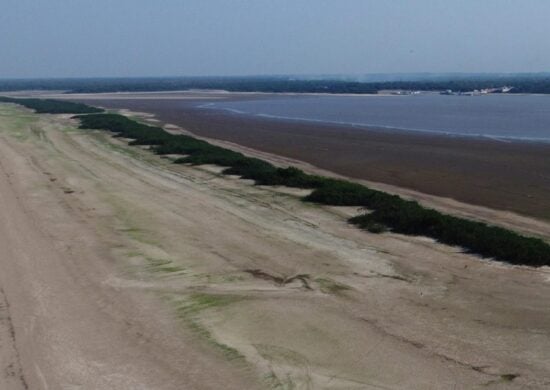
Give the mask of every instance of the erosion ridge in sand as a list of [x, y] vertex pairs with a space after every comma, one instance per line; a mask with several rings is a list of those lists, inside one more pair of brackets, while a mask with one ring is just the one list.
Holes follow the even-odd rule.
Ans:
[[14, 106], [0, 104], [0, 208], [5, 216], [0, 223], [0, 292], [0, 337], [14, 329], [14, 340], [0, 344], [0, 364], [12, 367], [13, 375], [0, 377], [0, 387], [61, 388], [71, 387], [179, 389], [183, 383], [190, 388], [358, 388], [452, 389], [457, 388], [545, 388], [550, 382], [550, 365], [546, 356], [550, 346], [549, 274], [546, 270], [493, 264], [424, 238], [367, 234], [344, 222], [353, 209], [324, 207], [302, 203], [296, 190], [258, 187], [246, 181], [220, 176], [218, 167], [177, 166], [140, 148], [132, 148], [102, 132], [76, 131], [76, 123], [65, 116], [36, 115]]

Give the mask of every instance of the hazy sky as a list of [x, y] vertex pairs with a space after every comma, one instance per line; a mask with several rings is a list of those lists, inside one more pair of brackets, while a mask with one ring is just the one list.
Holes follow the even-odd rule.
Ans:
[[29, 77], [212, 75], [429, 72], [515, 72], [550, 71], [550, 0], [433, 0], [105, 0], [3, 0], [0, 15], [0, 78]]

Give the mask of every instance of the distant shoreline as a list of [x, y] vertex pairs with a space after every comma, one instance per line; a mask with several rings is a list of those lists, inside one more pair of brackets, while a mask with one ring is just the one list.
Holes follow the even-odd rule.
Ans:
[[[187, 95], [200, 94], [207, 98], [213, 99], [214, 97], [223, 98], [218, 95], [235, 96], [342, 96], [365, 97], [410, 97], [419, 96], [412, 94], [378, 93], [333, 93], [311, 92], [273, 92], [251, 91], [234, 91], [210, 89], [189, 89], [187, 90], [156, 90], [133, 92], [135, 91], [100, 92], [96, 93], [90, 92], [80, 92], [60, 91], [38, 90], [0, 91], [0, 96], [33, 96], [42, 95], [52, 98], [65, 98], [69, 97], [78, 99], [119, 98], [117, 97], [137, 99], [142, 95], [149, 97], [157, 95], [158, 98], [171, 98], [182, 99], [197, 98], [190, 96], [176, 96], [179, 95]], [[501, 96], [550, 96], [550, 93], [489, 93], [485, 94], [475, 95], [473, 97], [492, 96], [496, 95]], [[442, 91], [419, 91], [421, 95], [440, 95]], [[472, 97], [467, 95], [456, 95], [458, 97]], [[162, 95], [175, 95], [173, 96], [160, 96]], [[455, 95], [444, 95], [453, 97]]]

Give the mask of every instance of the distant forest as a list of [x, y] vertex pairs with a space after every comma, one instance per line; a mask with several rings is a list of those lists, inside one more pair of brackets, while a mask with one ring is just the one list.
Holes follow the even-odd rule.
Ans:
[[57, 90], [69, 93], [126, 92], [167, 91], [199, 89], [214, 90], [223, 90], [235, 92], [277, 92], [300, 93], [339, 93], [374, 94], [382, 90], [412, 90], [435, 91], [452, 90], [456, 92], [468, 92], [476, 89], [495, 88], [506, 86], [513, 86], [511, 93], [531, 93], [550, 94], [550, 74], [522, 74], [503, 76], [473, 76], [469, 78], [463, 77], [452, 79], [432, 79], [409, 81], [393, 81], [371, 82], [352, 81], [343, 79], [304, 79], [279, 76], [267, 77], [187, 77], [165, 78], [99, 78], [77, 79], [10, 79], [0, 80], [0, 91], [33, 90]]

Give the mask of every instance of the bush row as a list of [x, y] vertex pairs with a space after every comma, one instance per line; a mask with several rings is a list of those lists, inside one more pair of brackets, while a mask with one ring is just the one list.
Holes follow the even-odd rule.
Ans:
[[130, 143], [152, 145], [155, 152], [161, 154], [181, 154], [186, 156], [175, 161], [179, 163], [204, 164], [214, 164], [227, 167], [222, 173], [239, 175], [263, 185], [282, 185], [299, 188], [310, 188], [314, 191], [303, 200], [328, 205], [351, 206], [362, 207], [372, 211], [351, 219], [351, 223], [375, 233], [388, 229], [398, 233], [431, 237], [443, 243], [460, 246], [470, 252], [515, 264], [537, 266], [550, 265], [550, 245], [539, 239], [523, 236], [508, 230], [465, 219], [444, 214], [435, 210], [426, 208], [415, 202], [402, 199], [398, 196], [371, 189], [357, 183], [307, 174], [294, 167], [278, 168], [267, 162], [259, 159], [248, 157], [240, 153], [219, 147], [186, 135], [175, 135], [168, 133], [161, 128], [141, 124], [120, 115], [112, 114], [77, 115], [81, 122], [81, 128], [100, 129], [110, 130], [120, 136], [135, 139]]
[[0, 102], [20, 104], [30, 109], [34, 109], [38, 113], [64, 114], [62, 113], [71, 114], [98, 113], [104, 110], [79, 103], [46, 99], [22, 98], [13, 98], [0, 96]]
[[509, 230], [483, 223], [447, 215], [432, 209], [427, 209], [412, 201], [402, 200], [394, 204], [388, 203], [382, 205], [371, 213], [352, 218], [350, 222], [364, 229], [377, 231], [382, 228], [389, 227], [396, 233], [411, 235], [421, 235], [433, 238], [442, 243], [463, 247], [469, 252], [514, 264], [536, 266], [550, 265], [550, 246], [540, 239], [522, 236]]

